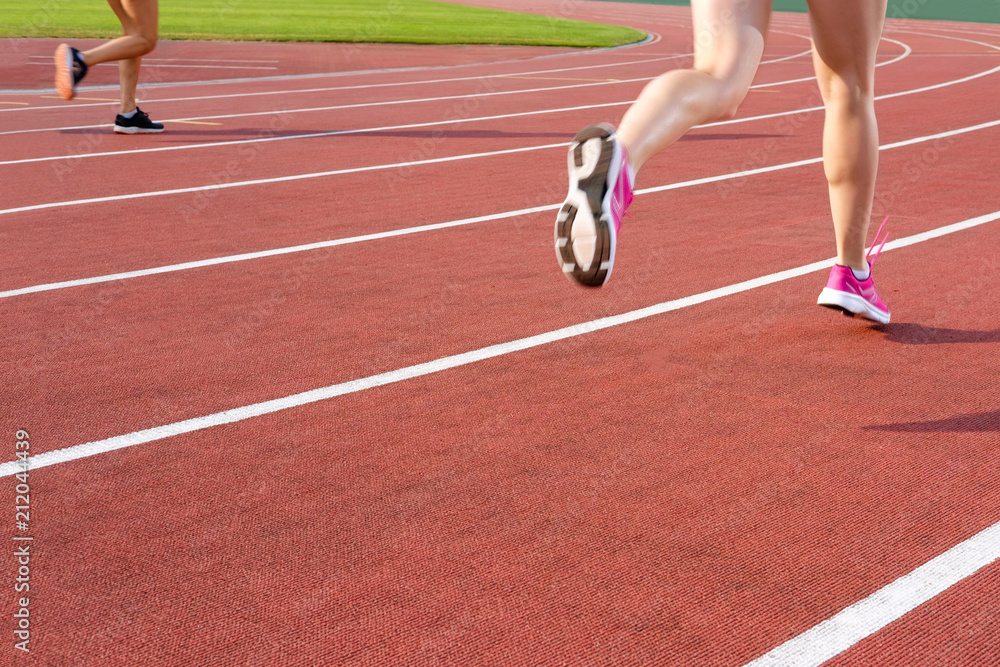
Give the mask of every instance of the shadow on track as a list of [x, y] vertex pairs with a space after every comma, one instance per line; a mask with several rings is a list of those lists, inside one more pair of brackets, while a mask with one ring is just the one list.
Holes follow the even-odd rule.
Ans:
[[968, 343], [1000, 343], [1000, 328], [989, 331], [966, 330], [930, 327], [914, 323], [891, 323], [886, 325], [877, 325], [872, 328], [882, 333], [889, 342], [910, 345], [926, 345]]

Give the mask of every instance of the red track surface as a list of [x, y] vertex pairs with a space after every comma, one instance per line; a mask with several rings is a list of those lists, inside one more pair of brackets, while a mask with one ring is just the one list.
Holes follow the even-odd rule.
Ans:
[[[31, 658], [44, 665], [587, 664], [743, 665], [1000, 521], [1000, 406], [997, 402], [1000, 320], [992, 288], [1000, 278], [995, 222], [885, 253], [877, 268], [894, 323], [880, 328], [815, 307], [822, 271], [615, 327], [307, 405], [32, 470]], [[0, 291], [556, 205], [565, 188], [564, 147], [165, 195], [158, 192], [565, 143], [583, 123], [620, 119], [624, 105], [541, 114], [547, 110], [633, 100], [644, 81], [596, 86], [600, 81], [648, 78], [687, 60], [691, 33], [685, 9], [587, 2], [572, 7], [574, 16], [636, 25], [662, 37], [651, 44], [610, 51], [206, 44], [163, 44], [160, 57], [277, 60], [267, 80], [198, 84], [218, 76], [174, 67], [157, 75], [165, 85], [140, 92], [142, 106], [169, 129], [159, 136], [121, 137], [110, 134], [111, 103], [82, 99], [68, 104], [36, 94], [0, 94], [0, 231], [4, 266]], [[551, 246], [552, 209], [302, 252], [0, 298], [5, 441], [12, 461], [16, 428], [28, 429], [35, 455], [334, 385], [696, 294], [826, 259], [834, 253], [821, 164], [639, 195], [622, 237], [613, 280], [603, 291], [582, 291], [560, 276]], [[900, 239], [1000, 210], [996, 179], [1000, 126], [883, 151], [876, 208]], [[983, 665], [1000, 663], [995, 612], [1000, 571], [994, 563], [831, 660], [834, 665]], [[642, 171], [640, 189], [819, 157], [821, 110], [697, 129]], [[1000, 65], [1000, 27], [896, 21], [886, 31], [877, 94], [900, 93], [980, 74]], [[999, 72], [877, 102], [882, 145], [1000, 120]], [[810, 59], [804, 56], [763, 65], [738, 119], [814, 107], [818, 97], [811, 76]], [[777, 14], [765, 60], [777, 60], [808, 49], [805, 16]], [[6, 87], [34, 86], [50, 42], [19, 41], [3, 47], [21, 56]], [[485, 4], [560, 13], [566, 3], [498, 1]], [[51, 204], [139, 193], [155, 196], [56, 206]], [[17, 565], [7, 556], [3, 575], [12, 587]], [[16, 597], [11, 591], [3, 615], [11, 625]], [[595, 86], [466, 97], [591, 83]], [[281, 141], [204, 146], [281, 136]], [[102, 88], [80, 97], [115, 96]]]

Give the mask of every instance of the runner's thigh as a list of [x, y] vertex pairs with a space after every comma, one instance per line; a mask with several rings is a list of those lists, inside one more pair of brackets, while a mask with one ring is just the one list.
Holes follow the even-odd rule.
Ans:
[[874, 73], [875, 59], [885, 17], [887, 0], [808, 0], [809, 12], [815, 54], [829, 70], [845, 77], [857, 78], [857, 83], [866, 89], [870, 89]]

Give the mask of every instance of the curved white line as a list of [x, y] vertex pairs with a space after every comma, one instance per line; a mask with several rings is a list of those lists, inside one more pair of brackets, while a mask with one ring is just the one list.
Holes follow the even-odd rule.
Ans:
[[[623, 66], [667, 61], [693, 56], [690, 52], [636, 60], [581, 66], [508, 73], [420, 80], [300, 89], [265, 91], [171, 98], [142, 98], [142, 102], [156, 103], [196, 101], [282, 95], [300, 95], [317, 93], [397, 87], [417, 86], [499, 78], [504, 78], [610, 68]], [[0, 113], [54, 109], [63, 110], [102, 106], [115, 106], [115, 102], [100, 103], [64, 104], [26, 107], [14, 109], [1, 109]], [[252, 79], [244, 82], [253, 83], [264, 81], [263, 79]], [[388, 73], [397, 73], [397, 70], [387, 70]]]
[[809, 36], [781, 30], [772, 29], [770, 32], [786, 35], [805, 40], [810, 42], [810, 48], [800, 53], [780, 58], [763, 61], [761, 61], [760, 65], [767, 64], [772, 64], [792, 60], [812, 53], [811, 43], [811, 39]]
[[[432, 231], [490, 221], [512, 218], [535, 213], [557, 210], [562, 204], [549, 204], [530, 208], [378, 233], [301, 245], [170, 265], [147, 269], [39, 285], [0, 292], [0, 298], [5, 298], [40, 292], [114, 281], [281, 255]], [[635, 194], [640, 195], [713, 183], [821, 163], [823, 158], [818, 157], [776, 165], [637, 190]], [[879, 150], [887, 150], [932, 141], [999, 126], [1000, 120], [884, 145]], [[123, 197], [131, 198], [207, 190], [224, 189], [225, 185]], [[286, 177], [246, 183], [251, 184], [276, 182], [298, 179]], [[442, 158], [425, 162], [443, 162], [462, 158]], [[514, 149], [481, 155], [486, 156], [523, 149]], [[567, 144], [532, 147], [538, 150]], [[78, 203], [92, 203], [99, 200], [84, 200]], [[318, 178], [327, 174], [309, 175]]]
[[[114, 151], [33, 158], [0, 162], [0, 166], [51, 161], [128, 155], [227, 146], [330, 136], [337, 134], [374, 132], [421, 127], [413, 125], [401, 125], [328, 133], [314, 133], [288, 136], [193, 144], [121, 151]], [[909, 90], [878, 96], [874, 99], [880, 100], [920, 93], [963, 83], [1000, 71], [999, 67], [962, 78]], [[742, 123], [822, 110], [822, 105], [716, 122], [697, 126], [703, 128]], [[510, 91], [497, 94], [512, 94], [592, 86], [648, 80], [641, 78], [614, 82], [601, 82], [541, 89]], [[633, 100], [566, 109], [558, 109], [554, 111], [602, 108], [631, 104]], [[782, 85], [789, 82], [778, 82], [753, 85], [752, 89]], [[468, 118], [466, 122], [478, 120], [495, 120], [504, 116]], [[339, 105], [328, 109], [339, 109], [370, 106], [368, 105]], [[429, 101], [464, 98], [474, 96], [458, 96], [454, 98], [429, 98], [419, 101]], [[382, 104], [404, 104], [410, 100], [390, 101]], [[446, 121], [438, 124], [450, 123], [458, 121]], [[482, 96], [493, 95], [485, 92]], [[206, 118], [222, 118], [218, 116]]]
[[963, 42], [979, 45], [996, 50], [1000, 50], [1000, 46], [986, 42], [970, 39], [924, 32], [917, 31], [909, 29], [901, 29], [896, 31], [908, 34], [914, 34], [918, 35]]
[[[192, 101], [292, 94], [298, 95], [315, 93], [390, 87], [410, 86], [524, 76], [606, 68], [666, 61], [680, 58], [691, 57], [693, 53], [686, 53], [638, 60], [573, 67], [505, 74], [496, 74], [405, 82], [398, 82], [277, 91], [266, 91], [178, 98], [150, 99], [142, 101], [161, 103], [165, 102]], [[0, 109], [0, 113], [49, 109], [74, 109], [99, 106], [112, 106], [117, 103], [101, 103], [21, 107], [14, 109]], [[0, 132], [0, 135], [29, 132], [50, 131], [73, 129], [91, 129], [105, 127], [105, 125], [81, 126]], [[650, 32], [652, 39], [645, 41], [645, 45], [656, 44], [661, 38], [660, 34]], [[797, 55], [771, 61], [765, 61], [760, 64], [770, 64], [797, 57], [804, 54]], [[263, 112], [256, 114], [237, 114], [219, 117], [238, 117], [242, 115], [260, 115], [279, 112]], [[194, 118], [172, 119], [173, 120], [204, 120], [208, 118]], [[805, 39], [810, 38], [792, 33], [782, 33]], [[633, 80], [648, 80], [654, 77]], [[295, 112], [286, 110], [281, 113]]]
[[800, 58], [804, 56], [811, 55], [812, 49], [810, 48], [798, 53], [780, 58], [760, 62], [761, 65], [768, 64], [773, 64], [783, 62]]
[[[874, 100], [878, 101], [920, 93], [952, 86], [970, 81], [1000, 72], [1000, 65], [991, 69], [972, 75], [955, 80], [904, 91], [876, 96]], [[744, 118], [738, 118], [706, 124], [697, 127], [703, 128], [734, 124], [769, 118], [773, 118], [823, 110], [824, 106], [815, 106], [800, 109]]]
[[[631, 104], [634, 100], [628, 101], [533, 112], [426, 123], [319, 133], [309, 133], [286, 136], [191, 144], [124, 151], [110, 151], [98, 153], [85, 153], [14, 160], [0, 162], [0, 166], [62, 160], [72, 160], [89, 158], [196, 149], [321, 137], [345, 134], [407, 129], [459, 122], [472, 122], [480, 120], [493, 120], [526, 115], [601, 108]], [[647, 81], [655, 77], [642, 77], [617, 81], [597, 82], [500, 92], [430, 98], [395, 100], [378, 103], [345, 105], [327, 107], [209, 116], [167, 119], [162, 122], [204, 121], [238, 117], [261, 116], [279, 116], [294, 113], [362, 108], [423, 102], [522, 94], [579, 88], [584, 88]], [[813, 76], [797, 79], [752, 85], [751, 89], [773, 87], [815, 80]], [[95, 126], [81, 126], [73, 128], [50, 128], [4, 132], [0, 135], [50, 131], [56, 129], [91, 129], [107, 125]], [[907, 44], [890, 40], [904, 47], [904, 54], [881, 65], [889, 65], [904, 58], [912, 51]], [[774, 114], [740, 119], [734, 122], [745, 122], [759, 118], [770, 118]], [[810, 108], [776, 114], [785, 115], [814, 110]]]
[[[220, 79], [189, 81], [176, 81], [144, 84], [143, 89], [155, 89], [176, 87], [228, 85], [280, 81], [294, 81], [325, 78], [339, 78], [349, 76], [367, 76], [425, 71], [439, 71], [481, 66], [492, 67], [503, 64], [532, 62], [600, 53], [609, 53], [646, 46], [658, 42], [652, 37], [656, 33], [647, 32], [647, 38], [636, 42], [610, 47], [586, 48], [560, 53], [546, 53], [533, 56], [496, 61], [487, 61], [408, 67], [397, 67], [376, 69], [255, 77], [232, 79]], [[55, 89], [35, 89], [31, 90], [0, 90], [0, 95], [27, 96], [56, 93]], [[117, 90], [119, 85], [96, 85], [82, 88], [81, 92], [108, 90]], [[63, 106], [44, 107], [46, 108], [63, 108]]]
[[[0, 293], [0, 298], [41, 291], [134, 277], [184, 269], [256, 258], [277, 254], [283, 254], [359, 241], [431, 230], [489, 220], [497, 219], [557, 208], [558, 204], [502, 214], [486, 216], [448, 223], [388, 232], [345, 240], [337, 240], [308, 245], [249, 254], [162, 267], [136, 272], [132, 272], [76, 281], [68, 281], [27, 288]], [[353, 170], [343, 170], [257, 181], [244, 182], [236, 184], [226, 184], [159, 192], [67, 202], [1, 211], [0, 214], [42, 208], [124, 199], [209, 190], [268, 182], [277, 182], [345, 173], [349, 171], [364, 171], [447, 161], [492, 155], [565, 146], [565, 144], [550, 144], [552, 145], [513, 149], [492, 153], [444, 158], [393, 165], [383, 165]], [[756, 170], [678, 184], [674, 184], [638, 191], [637, 194], [660, 191], [760, 173], [819, 162], [821, 158], [814, 159], [785, 164]], [[955, 81], [884, 96], [883, 98], [894, 97], [905, 94], [938, 88], [986, 75], [1000, 68], [992, 70]], [[951, 132], [884, 146], [880, 150], [903, 146], [953, 135]], [[961, 133], [995, 126], [999, 121], [955, 131]], [[772, 117], [798, 112], [781, 112], [761, 117]], [[718, 125], [744, 121], [750, 119], [737, 119], [716, 124]], [[1000, 48], [986, 44], [992, 48]], [[815, 106], [816, 110], [823, 108]]]

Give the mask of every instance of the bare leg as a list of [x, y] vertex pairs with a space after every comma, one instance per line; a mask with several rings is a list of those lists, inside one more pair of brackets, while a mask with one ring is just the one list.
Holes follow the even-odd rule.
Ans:
[[[734, 114], [747, 93], [760, 61], [771, 10], [770, 0], [692, 0], [695, 46], [694, 69], [671, 71], [650, 82], [626, 113], [617, 131], [600, 125], [584, 128], [575, 136], [568, 155], [567, 165], [570, 179], [569, 193], [557, 217], [554, 234], [556, 255], [564, 274], [586, 286], [599, 287], [606, 283], [613, 269], [617, 236], [622, 216], [632, 200], [635, 174], [648, 159], [674, 142], [695, 125]], [[624, 168], [623, 155], [628, 158], [631, 175]]]
[[119, 60], [119, 69], [120, 91], [121, 108], [120, 113], [124, 114], [129, 113], [137, 107], [136, 95], [136, 91], [141, 61], [141, 57], [134, 57], [134, 58]]
[[152, 51], [155, 47], [158, 37], [158, 0], [107, 0], [123, 27], [123, 36], [100, 45], [82, 53], [88, 66], [110, 61], [139, 57]]
[[158, 0], [108, 0], [111, 7], [122, 24], [124, 36], [110, 41], [82, 53], [84, 59], [88, 66], [115, 60], [119, 60], [119, 73], [121, 96], [121, 113], [128, 113], [136, 108], [135, 94], [140, 70], [141, 57], [154, 49], [158, 38]]
[[127, 35], [107, 42], [87, 51], [81, 52], [87, 65], [91, 66], [105, 62], [135, 58], [146, 54], [153, 50], [156, 41], [140, 36]]
[[878, 137], [874, 106], [874, 77], [876, 50], [880, 39], [886, 10], [886, 0], [808, 0], [813, 39], [813, 62], [826, 111], [823, 139], [824, 168], [828, 182], [839, 264], [861, 271], [866, 270], [865, 245], [873, 201], [878, 159]]
[[733, 116], [746, 95], [762, 56], [771, 8], [770, 0], [692, 0], [695, 46], [694, 69], [670, 71], [649, 83], [621, 121], [617, 134], [628, 150], [630, 166], [637, 172], [647, 160], [674, 142], [695, 125]]

